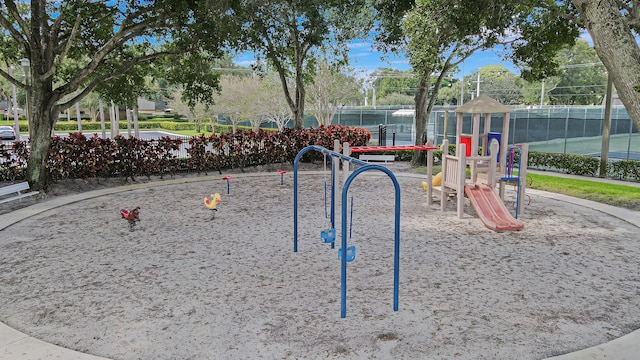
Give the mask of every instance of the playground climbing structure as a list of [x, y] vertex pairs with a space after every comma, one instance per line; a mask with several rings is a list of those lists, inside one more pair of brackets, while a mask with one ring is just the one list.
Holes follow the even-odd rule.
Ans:
[[[509, 170], [513, 170], [513, 158], [508, 157], [509, 114], [512, 110], [484, 94], [456, 109], [456, 148], [455, 155], [448, 155], [448, 140], [443, 141], [441, 186], [437, 189], [430, 181], [426, 182], [431, 191], [440, 195], [441, 208], [444, 212], [448, 198], [455, 198], [458, 218], [462, 218], [464, 213], [464, 196], [468, 197], [477, 214], [485, 226], [496, 231], [523, 229], [524, 224], [516, 219], [522, 210], [519, 201], [516, 201], [515, 218], [510, 214], [504, 203], [505, 188], [507, 184], [516, 182], [518, 200], [524, 198], [525, 194], [527, 159], [527, 144], [518, 144], [518, 175]], [[502, 113], [502, 132], [491, 132], [491, 120], [494, 113]], [[464, 114], [471, 114], [471, 133], [463, 133]], [[481, 115], [484, 116], [484, 127], [481, 133]], [[428, 203], [432, 202], [431, 193], [428, 193]], [[512, 161], [509, 168], [508, 161]]]

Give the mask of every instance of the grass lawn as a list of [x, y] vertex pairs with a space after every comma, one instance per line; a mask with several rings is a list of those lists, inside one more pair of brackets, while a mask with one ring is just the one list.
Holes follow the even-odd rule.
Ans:
[[[614, 206], [640, 211], [640, 188], [632, 186], [613, 184], [605, 182], [591, 181], [587, 178], [583, 179], [570, 179], [546, 175], [532, 174], [528, 174], [533, 181], [528, 187], [532, 189], [540, 190], [557, 193], [598, 202]], [[414, 171], [421, 174], [426, 174], [426, 167], [419, 167], [414, 169]], [[434, 166], [434, 175], [441, 171], [441, 166]]]
[[578, 198], [590, 200], [615, 206], [622, 207], [634, 210], [640, 210], [640, 188], [635, 187], [588, 180], [589, 179], [570, 179], [546, 175], [530, 174], [533, 180], [530, 188], [563, 194]]
[[196, 134], [195, 130], [173, 130], [169, 131], [165, 129], [157, 129], [158, 131], [162, 131], [169, 132], [173, 134], [191, 137], [197, 135], [204, 134], [206, 138], [207, 137], [211, 135], [213, 133], [205, 131], [201, 131], [200, 133]]

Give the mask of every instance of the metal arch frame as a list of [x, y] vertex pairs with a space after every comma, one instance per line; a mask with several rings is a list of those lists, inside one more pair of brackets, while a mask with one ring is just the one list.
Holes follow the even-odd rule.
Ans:
[[341, 318], [346, 318], [347, 262], [347, 214], [348, 192], [349, 187], [355, 178], [360, 174], [366, 171], [377, 170], [381, 171], [389, 176], [393, 183], [395, 188], [394, 245], [394, 277], [393, 310], [398, 312], [399, 294], [399, 269], [400, 263], [399, 259], [400, 251], [400, 187], [396, 177], [389, 169], [379, 165], [369, 164], [365, 162], [327, 149], [321, 146], [311, 145], [301, 150], [296, 157], [294, 163], [294, 252], [297, 252], [298, 216], [298, 163], [304, 153], [313, 150], [319, 151], [325, 154], [330, 155], [332, 172], [331, 216], [332, 226], [335, 226], [334, 202], [335, 200], [335, 173], [333, 165], [333, 157], [335, 157], [361, 166], [350, 174], [345, 182], [342, 190], [341, 239], [341, 276]]
[[387, 174], [394, 184], [395, 190], [395, 210], [394, 243], [394, 279], [393, 302], [393, 310], [398, 312], [399, 292], [399, 275], [400, 231], [400, 189], [399, 184], [394, 174], [388, 169], [379, 165], [367, 165], [357, 169], [347, 178], [342, 191], [342, 213], [341, 236], [342, 240], [341, 257], [341, 318], [346, 318], [347, 260], [347, 212], [348, 190], [351, 183], [357, 176], [363, 172], [371, 170], [379, 170]]

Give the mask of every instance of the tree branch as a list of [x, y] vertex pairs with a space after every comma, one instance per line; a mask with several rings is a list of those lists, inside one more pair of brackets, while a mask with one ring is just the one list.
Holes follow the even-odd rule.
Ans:
[[[80, 70], [67, 84], [68, 86], [77, 87], [99, 67], [107, 56], [115, 50], [123, 46], [128, 41], [140, 35], [149, 28], [150, 24], [146, 23], [139, 23], [127, 29], [128, 30], [126, 34], [124, 33], [125, 29], [121, 29], [118, 33], [121, 36], [115, 36], [109, 41], [96, 53], [87, 66]], [[171, 53], [158, 52], [160, 53], [148, 54], [151, 56], [158, 57]], [[158, 54], [157, 56], [153, 54]]]
[[[187, 51], [175, 52], [170, 52], [159, 52], [138, 57], [127, 62], [116, 70], [106, 74], [93, 78], [83, 91], [77, 94], [65, 102], [57, 105], [60, 108], [67, 108], [80, 100], [94, 89], [98, 84], [118, 77], [122, 75], [133, 68], [135, 65], [153, 60], [165, 56], [178, 56], [183, 54]], [[60, 98], [72, 93], [79, 87], [79, 83], [74, 85], [71, 81], [54, 91]]]
[[9, 21], [9, 19], [3, 16], [0, 16], [0, 23], [4, 28], [8, 30], [11, 35], [24, 49], [28, 49], [30, 40], [30, 36], [28, 31], [25, 31], [27, 28], [16, 7], [14, 1], [5, 1], [8, 11], [8, 15], [12, 15], [20, 27], [20, 29], [24, 32], [24, 36], [19, 32], [15, 29], [13, 22]]
[[26, 85], [17, 80], [7, 72], [5, 72], [1, 67], [0, 70], [0, 76], [4, 77], [6, 79], [12, 84], [22, 89], [26, 89]]
[[45, 79], [54, 75], [56, 70], [59, 66], [65, 59], [70, 49], [74, 39], [77, 36], [81, 18], [82, 17], [78, 16], [74, 25], [72, 29], [71, 33], [66, 41], [66, 45], [62, 52], [55, 61], [53, 65], [49, 68], [43, 76]]

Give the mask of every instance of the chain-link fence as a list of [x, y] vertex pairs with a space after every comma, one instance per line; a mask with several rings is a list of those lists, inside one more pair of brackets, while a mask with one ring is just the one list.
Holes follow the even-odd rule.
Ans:
[[[545, 152], [600, 156], [604, 121], [604, 106], [570, 106], [556, 107], [514, 108], [510, 115], [510, 125], [509, 144], [528, 143], [530, 150]], [[410, 109], [341, 109], [335, 115], [332, 123], [367, 128], [372, 134], [372, 141], [380, 143], [379, 134], [380, 125], [384, 125], [386, 145], [405, 145], [414, 144], [416, 138], [414, 122], [414, 111]], [[640, 135], [623, 106], [613, 106], [611, 117], [609, 159], [640, 160]], [[439, 145], [446, 136], [450, 143], [455, 143], [456, 129], [456, 115], [454, 107], [446, 108], [439, 107], [432, 112], [427, 129], [427, 137]], [[491, 114], [491, 132], [502, 132], [503, 114]], [[465, 114], [463, 121], [463, 133], [471, 133], [471, 114]], [[484, 129], [484, 115], [481, 115], [480, 129]]]

